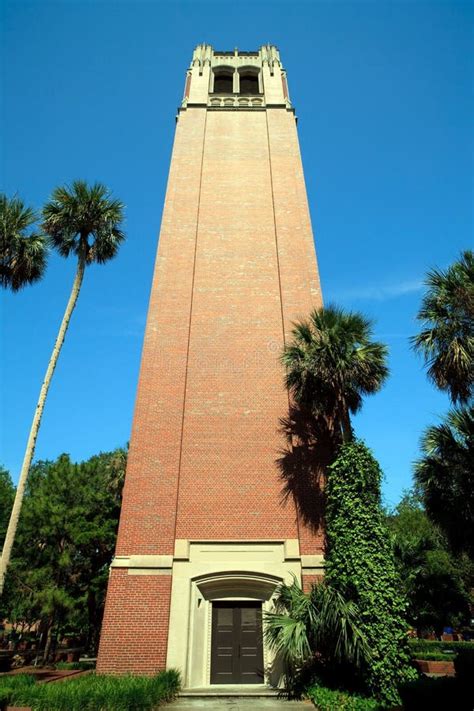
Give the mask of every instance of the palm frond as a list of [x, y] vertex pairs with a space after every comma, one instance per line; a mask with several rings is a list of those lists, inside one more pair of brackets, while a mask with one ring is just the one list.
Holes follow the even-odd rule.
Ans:
[[474, 448], [474, 405], [452, 409], [440, 424], [427, 428], [421, 440], [422, 457], [415, 463], [415, 479], [423, 494], [425, 506], [432, 520], [436, 521], [447, 536], [454, 549], [474, 552], [474, 489], [472, 485], [472, 467]]
[[309, 593], [304, 593], [295, 578], [291, 584], [282, 584], [277, 588], [274, 598], [274, 612], [264, 613], [265, 627], [265, 635], [271, 648], [278, 652], [291, 668], [300, 668], [317, 655], [327, 662], [350, 663], [358, 667], [370, 658], [371, 653], [365, 636], [362, 631], [359, 611], [354, 603], [345, 599], [341, 593], [323, 582], [313, 585]]
[[427, 290], [423, 298], [417, 317], [422, 325], [421, 331], [410, 339], [413, 349], [423, 357], [429, 379], [440, 389], [448, 392], [453, 403], [467, 403], [472, 395], [474, 384], [474, 252], [465, 250], [458, 260], [445, 271], [433, 269], [428, 273], [425, 283]]
[[36, 223], [36, 214], [33, 209], [26, 207], [19, 198], [9, 198], [1, 193], [0, 198], [0, 285], [5, 288], [9, 288], [16, 291], [28, 284], [38, 281], [44, 273], [47, 261], [47, 245], [44, 236], [34, 232], [29, 235], [25, 232]]
[[60, 186], [53, 191], [50, 201], [43, 207], [43, 228], [48, 237], [50, 245], [62, 256], [67, 257], [72, 253], [87, 264], [94, 262], [104, 263], [115, 256], [126, 236], [119, 226], [123, 220], [123, 204], [112, 196], [107, 187], [97, 182], [90, 186], [84, 181], [76, 180], [69, 186]]
[[298, 405], [309, 407], [316, 415], [325, 415], [328, 421], [335, 422], [341, 417], [341, 410], [356, 413], [362, 405], [362, 396], [378, 392], [388, 376], [387, 358], [388, 352], [386, 345], [372, 341], [372, 322], [362, 314], [344, 311], [336, 305], [314, 310], [307, 320], [295, 323], [292, 332], [293, 339], [284, 348], [281, 359], [286, 371], [285, 383]]

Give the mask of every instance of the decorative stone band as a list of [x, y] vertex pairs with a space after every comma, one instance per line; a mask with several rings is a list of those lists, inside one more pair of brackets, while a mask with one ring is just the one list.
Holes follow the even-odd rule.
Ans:
[[[112, 562], [111, 568], [126, 568], [129, 575], [171, 575], [175, 562], [189, 562], [198, 555], [200, 559], [210, 557], [216, 562], [220, 558], [219, 553], [225, 553], [225, 557], [228, 561], [233, 559], [240, 560], [245, 548], [247, 558], [251, 548], [255, 550], [261, 560], [266, 559], [268, 552], [270, 559], [277, 555], [274, 562], [299, 562], [303, 575], [321, 574], [324, 567], [324, 558], [322, 554], [310, 555], [300, 555], [298, 539], [274, 540], [199, 540], [177, 539], [175, 543], [174, 555], [144, 555], [116, 556]], [[261, 549], [268, 546], [267, 551]]]
[[111, 564], [111, 568], [127, 568], [129, 575], [172, 575], [173, 556], [169, 555], [133, 555], [131, 556], [116, 556]]
[[265, 106], [263, 95], [257, 96], [237, 96], [229, 94], [230, 95], [211, 95], [209, 99], [208, 106], [215, 107], [243, 107], [241, 108], [255, 107], [259, 108]]
[[314, 555], [301, 555], [301, 563], [302, 571], [304, 575], [321, 575], [324, 567], [324, 556], [320, 554]]
[[256, 110], [263, 110], [267, 108], [280, 108], [295, 113], [295, 109], [287, 99], [284, 103], [271, 103], [265, 102], [263, 95], [259, 96], [250, 96], [246, 97], [233, 95], [211, 95], [206, 103], [200, 103], [190, 102], [186, 95], [177, 111], [185, 110], [187, 108], [205, 108], [214, 110], [219, 109], [233, 110], [238, 109], [242, 109], [247, 110], [251, 109]]

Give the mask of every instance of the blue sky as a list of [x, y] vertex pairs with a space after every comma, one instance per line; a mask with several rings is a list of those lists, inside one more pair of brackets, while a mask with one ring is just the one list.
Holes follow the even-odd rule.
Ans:
[[[354, 426], [374, 450], [385, 472], [384, 495], [392, 505], [411, 482], [411, 469], [422, 430], [445, 412], [449, 402], [426, 381], [421, 364], [409, 349], [408, 337], [416, 331], [415, 315], [422, 295], [422, 280], [429, 266], [445, 267], [473, 242], [474, 4], [458, 2], [282, 2], [197, 2], [124, 0], [7, 2], [2, 0], [2, 189], [39, 208], [56, 185], [78, 178], [103, 181], [126, 203], [128, 240], [114, 263], [89, 268], [54, 379], [36, 449], [36, 458], [53, 458], [64, 450], [78, 460], [125, 443], [129, 437], [146, 312], [174, 129], [174, 121], [193, 47], [204, 40], [219, 49], [255, 49], [268, 41], [279, 46], [299, 120], [299, 133], [325, 301], [362, 311], [376, 320], [376, 335], [390, 347], [391, 380], [380, 394], [368, 399]], [[73, 278], [74, 263], [52, 256], [45, 281], [16, 295], [2, 294], [2, 420], [0, 461], [17, 477], [38, 392]]]

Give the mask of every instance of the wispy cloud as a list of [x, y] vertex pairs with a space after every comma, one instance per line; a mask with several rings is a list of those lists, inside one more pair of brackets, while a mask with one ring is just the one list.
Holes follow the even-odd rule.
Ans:
[[330, 292], [329, 297], [334, 300], [346, 299], [359, 300], [373, 300], [380, 301], [398, 297], [417, 292], [423, 288], [423, 281], [420, 279], [414, 280], [402, 281], [397, 283], [381, 285], [369, 285], [340, 290], [334, 292]]
[[123, 327], [122, 334], [129, 337], [138, 337], [142, 338], [144, 335], [146, 320], [146, 313], [138, 314], [137, 313], [134, 317], [130, 317], [125, 323]]

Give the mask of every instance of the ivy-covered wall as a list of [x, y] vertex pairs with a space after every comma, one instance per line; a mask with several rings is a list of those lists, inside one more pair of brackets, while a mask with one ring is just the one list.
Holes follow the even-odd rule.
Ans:
[[372, 657], [363, 672], [368, 691], [387, 704], [399, 703], [397, 685], [416, 677], [416, 673], [411, 666], [407, 634], [407, 625], [404, 618], [406, 603], [402, 596], [399, 577], [397, 573], [388, 531], [383, 520], [380, 491], [381, 470], [370, 450], [360, 440], [341, 445], [336, 461], [328, 469], [326, 488], [327, 503], [326, 514], [327, 535], [326, 580], [357, 604], [361, 613], [364, 631], [372, 651]]

